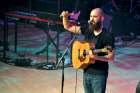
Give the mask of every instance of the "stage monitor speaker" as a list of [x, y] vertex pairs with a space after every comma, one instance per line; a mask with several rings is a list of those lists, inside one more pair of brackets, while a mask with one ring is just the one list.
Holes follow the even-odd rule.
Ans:
[[30, 66], [32, 61], [31, 59], [27, 58], [18, 58], [14, 60], [15, 62], [14, 61], [15, 65], [16, 66]]
[[56, 69], [55, 64], [54, 62], [43, 62], [45, 63], [41, 63], [36, 66], [37, 69], [48, 70], [55, 70]]

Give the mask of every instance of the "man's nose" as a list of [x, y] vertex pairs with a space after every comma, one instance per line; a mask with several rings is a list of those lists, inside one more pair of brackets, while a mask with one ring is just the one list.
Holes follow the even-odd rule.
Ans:
[[94, 20], [92, 19], [90, 19], [90, 22], [94, 23]]

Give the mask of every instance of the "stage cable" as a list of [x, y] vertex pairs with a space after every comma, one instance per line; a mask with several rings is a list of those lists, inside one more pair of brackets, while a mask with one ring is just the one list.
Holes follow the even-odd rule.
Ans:
[[75, 82], [75, 93], [77, 92], [77, 72], [78, 70], [77, 69], [75, 70], [76, 74], [75, 72], [76, 77]]

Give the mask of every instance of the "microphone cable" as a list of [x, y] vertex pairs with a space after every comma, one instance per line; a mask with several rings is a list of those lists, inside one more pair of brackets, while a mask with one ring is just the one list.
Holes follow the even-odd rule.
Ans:
[[76, 74], [75, 79], [75, 93], [77, 92], [77, 72], [78, 70], [76, 68], [75, 73], [76, 71], [75, 76]]

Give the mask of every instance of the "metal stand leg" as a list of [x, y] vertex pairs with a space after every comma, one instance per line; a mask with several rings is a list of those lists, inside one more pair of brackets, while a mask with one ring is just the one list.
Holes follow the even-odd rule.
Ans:
[[15, 37], [14, 41], [15, 39], [14, 51], [16, 54], [17, 52], [17, 33], [18, 35], [17, 30], [18, 32], [17, 22], [15, 22]]
[[4, 25], [4, 35], [3, 39], [4, 43], [3, 48], [4, 48], [3, 52], [3, 56], [4, 62], [7, 62], [6, 57], [6, 51], [8, 47], [8, 20], [7, 16], [5, 16]]

